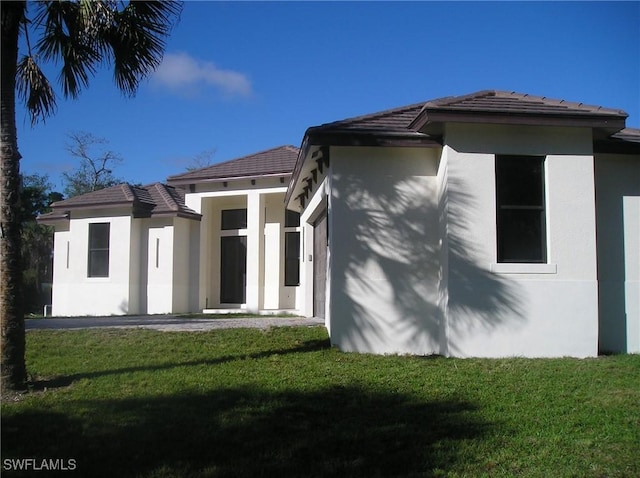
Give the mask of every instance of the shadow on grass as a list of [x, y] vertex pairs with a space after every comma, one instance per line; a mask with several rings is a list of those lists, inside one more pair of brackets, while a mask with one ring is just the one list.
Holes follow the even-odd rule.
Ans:
[[240, 360], [255, 359], [259, 359], [277, 355], [285, 355], [299, 353], [312, 352], [327, 349], [331, 347], [330, 341], [327, 337], [326, 339], [309, 340], [290, 348], [264, 351], [248, 354], [228, 355], [211, 359], [186, 361], [175, 363], [175, 362], [160, 364], [129, 367], [74, 374], [63, 376], [58, 376], [46, 379], [41, 379], [32, 381], [28, 384], [30, 389], [34, 391], [40, 391], [50, 389], [62, 388], [70, 385], [74, 382], [83, 379], [90, 379], [104, 376], [115, 375], [138, 372], [155, 371], [159, 371], [182, 367], [204, 365], [208, 365], [212, 366]]
[[463, 458], [459, 454], [464, 440], [473, 440], [483, 436], [491, 425], [478, 419], [473, 405], [465, 401], [423, 402], [402, 394], [364, 390], [357, 387], [334, 387], [329, 389], [305, 392], [273, 392], [262, 389], [242, 388], [222, 389], [214, 393], [138, 399], [97, 401], [87, 400], [75, 402], [71, 414], [29, 410], [3, 419], [2, 436], [4, 457], [75, 458], [78, 467], [72, 476], [147, 476], [284, 477], [335, 476], [344, 477], [441, 476], [470, 459], [468, 448]]

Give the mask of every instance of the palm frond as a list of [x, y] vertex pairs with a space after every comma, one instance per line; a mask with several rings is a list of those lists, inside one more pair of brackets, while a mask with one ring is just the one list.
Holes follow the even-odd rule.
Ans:
[[92, 30], [85, 25], [80, 10], [80, 4], [73, 2], [67, 2], [49, 1], [40, 3], [35, 22], [43, 28], [42, 35], [36, 46], [38, 53], [46, 60], [56, 61], [61, 60], [62, 65], [59, 78], [65, 96], [74, 98], [78, 96], [82, 89], [88, 86], [90, 77], [95, 74], [100, 57], [95, 48], [95, 40]]
[[29, 24], [40, 33], [33, 55], [30, 51], [21, 63], [22, 84], [21, 91], [29, 109], [34, 108], [32, 120], [46, 116], [55, 108], [55, 96], [49, 83], [36, 63], [36, 58], [61, 64], [59, 79], [65, 97], [77, 97], [83, 89], [88, 87], [91, 79], [101, 64], [111, 65], [114, 69], [114, 80], [118, 88], [126, 95], [133, 96], [142, 80], [155, 70], [162, 60], [167, 38], [182, 9], [182, 2], [171, 0], [139, 1], [104, 0], [100, 1], [90, 0], [69, 1], [48, 0], [38, 2], [34, 19]]
[[19, 97], [24, 101], [31, 116], [31, 124], [33, 125], [39, 120], [43, 120], [54, 113], [56, 108], [56, 99], [54, 91], [50, 83], [32, 56], [26, 55], [18, 61], [16, 76], [16, 86]]
[[167, 37], [173, 25], [179, 17], [182, 7], [181, 2], [171, 1], [140, 1], [130, 3], [121, 11], [116, 14], [111, 28], [105, 33], [104, 42], [110, 47], [114, 70], [114, 79], [119, 89], [125, 94], [134, 95], [140, 82], [156, 69], [162, 61]]

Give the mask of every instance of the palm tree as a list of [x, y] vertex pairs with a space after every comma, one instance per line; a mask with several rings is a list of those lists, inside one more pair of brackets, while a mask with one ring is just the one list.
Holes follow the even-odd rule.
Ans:
[[[40, 59], [61, 65], [59, 79], [65, 97], [76, 98], [101, 65], [113, 68], [115, 85], [127, 96], [133, 96], [142, 80], [152, 73], [161, 62], [167, 38], [182, 9], [181, 2], [170, 0], [124, 2], [116, 0], [41, 1], [27, 8], [27, 1], [0, 2], [1, 29], [0, 140], [0, 287], [1, 382], [4, 390], [22, 390], [26, 382], [24, 322], [23, 318], [19, 186], [19, 161], [21, 157], [18, 150], [15, 119], [16, 92], [25, 103], [33, 124], [56, 112], [56, 97], [53, 88], [39, 66]], [[18, 59], [19, 40], [23, 35], [26, 53]]]

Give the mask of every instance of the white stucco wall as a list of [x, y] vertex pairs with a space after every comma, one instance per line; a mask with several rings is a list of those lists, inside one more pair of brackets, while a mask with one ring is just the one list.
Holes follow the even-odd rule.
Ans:
[[[447, 178], [446, 207], [446, 240], [448, 251], [447, 275], [446, 328], [445, 353], [450, 355], [495, 357], [519, 355], [532, 357], [567, 356], [587, 357], [597, 355], [598, 329], [598, 313], [595, 232], [594, 164], [591, 149], [591, 130], [583, 129], [480, 125], [448, 125], [446, 133]], [[547, 240], [548, 264], [497, 264], [496, 246], [495, 179], [494, 154], [545, 155]]]
[[597, 231], [600, 329], [600, 347], [602, 353], [640, 353], [640, 157], [636, 155], [601, 154], [596, 156], [595, 170], [596, 175]]
[[191, 227], [192, 220], [177, 217], [173, 219], [173, 274], [172, 313], [183, 313], [191, 311], [191, 297], [190, 290], [193, 285], [192, 276], [197, 271], [191, 271], [192, 263], [191, 247], [192, 243], [191, 236], [194, 232]]
[[[57, 226], [54, 242], [54, 275], [52, 313], [57, 316], [106, 315], [120, 315], [138, 312], [136, 299], [131, 303], [130, 271], [132, 224], [132, 218], [128, 215], [116, 215], [118, 211], [99, 210], [86, 212], [80, 217], [72, 215], [67, 231], [65, 226]], [[104, 278], [87, 277], [88, 257], [88, 231], [90, 223], [110, 223], [109, 276]]]
[[[304, 230], [303, 297], [299, 301], [306, 316], [312, 313], [313, 268], [308, 256], [313, 244], [312, 216], [325, 207], [329, 210], [329, 280], [327, 286], [327, 324], [333, 344], [344, 350], [380, 353], [403, 353], [490, 357], [519, 356], [541, 357], [564, 356], [588, 357], [598, 355], [598, 283], [596, 257], [596, 222], [592, 141], [590, 129], [484, 125], [448, 125], [443, 149], [331, 147], [329, 175], [312, 195], [302, 215]], [[497, 259], [496, 232], [495, 154], [545, 155], [546, 264], [498, 264]], [[625, 214], [634, 214], [638, 207], [635, 197], [625, 197]], [[634, 231], [638, 222], [630, 219], [625, 227]], [[626, 308], [635, 308], [634, 296], [632, 292]], [[632, 268], [637, 255], [627, 252]], [[625, 287], [636, 287], [632, 279]]]
[[440, 149], [406, 148], [332, 147], [330, 152], [331, 180], [329, 223], [330, 266], [329, 314], [331, 341], [343, 350], [382, 353], [430, 354], [439, 352], [439, 331], [441, 318], [438, 306], [438, 215], [436, 174]]
[[148, 220], [147, 268], [148, 267], [146, 290], [147, 294], [147, 313], [156, 314], [171, 313], [173, 308], [174, 266], [174, 227], [170, 218]]

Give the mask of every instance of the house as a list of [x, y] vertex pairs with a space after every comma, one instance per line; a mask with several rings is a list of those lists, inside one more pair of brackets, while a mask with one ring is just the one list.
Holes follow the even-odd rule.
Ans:
[[300, 212], [304, 242], [301, 266], [301, 313], [324, 316], [332, 343], [344, 351], [490, 357], [596, 356], [599, 352], [640, 352], [640, 130], [625, 128], [626, 113], [617, 110], [509, 92], [483, 91], [468, 95], [434, 100], [309, 128], [305, 134], [286, 198], [287, 208]]
[[75, 197], [52, 204], [52, 212], [39, 217], [39, 222], [55, 226], [52, 314], [60, 316], [182, 313], [211, 310], [242, 310], [258, 313], [273, 313], [295, 309], [298, 277], [299, 214], [284, 209], [284, 197], [299, 150], [292, 146], [284, 146], [201, 169], [170, 177], [168, 183], [137, 187], [125, 184]]
[[[324, 318], [332, 343], [342, 350], [375, 353], [494, 357], [594, 356], [606, 352], [640, 352], [640, 130], [625, 127], [627, 114], [619, 110], [502, 91], [485, 91], [425, 102], [308, 128], [300, 148], [282, 147], [172, 177], [166, 183], [137, 188], [125, 185], [56, 203], [41, 221], [55, 225], [53, 314], [62, 315], [171, 312], [213, 310], [285, 311]], [[94, 267], [104, 275], [108, 260], [108, 277], [91, 277]]]

